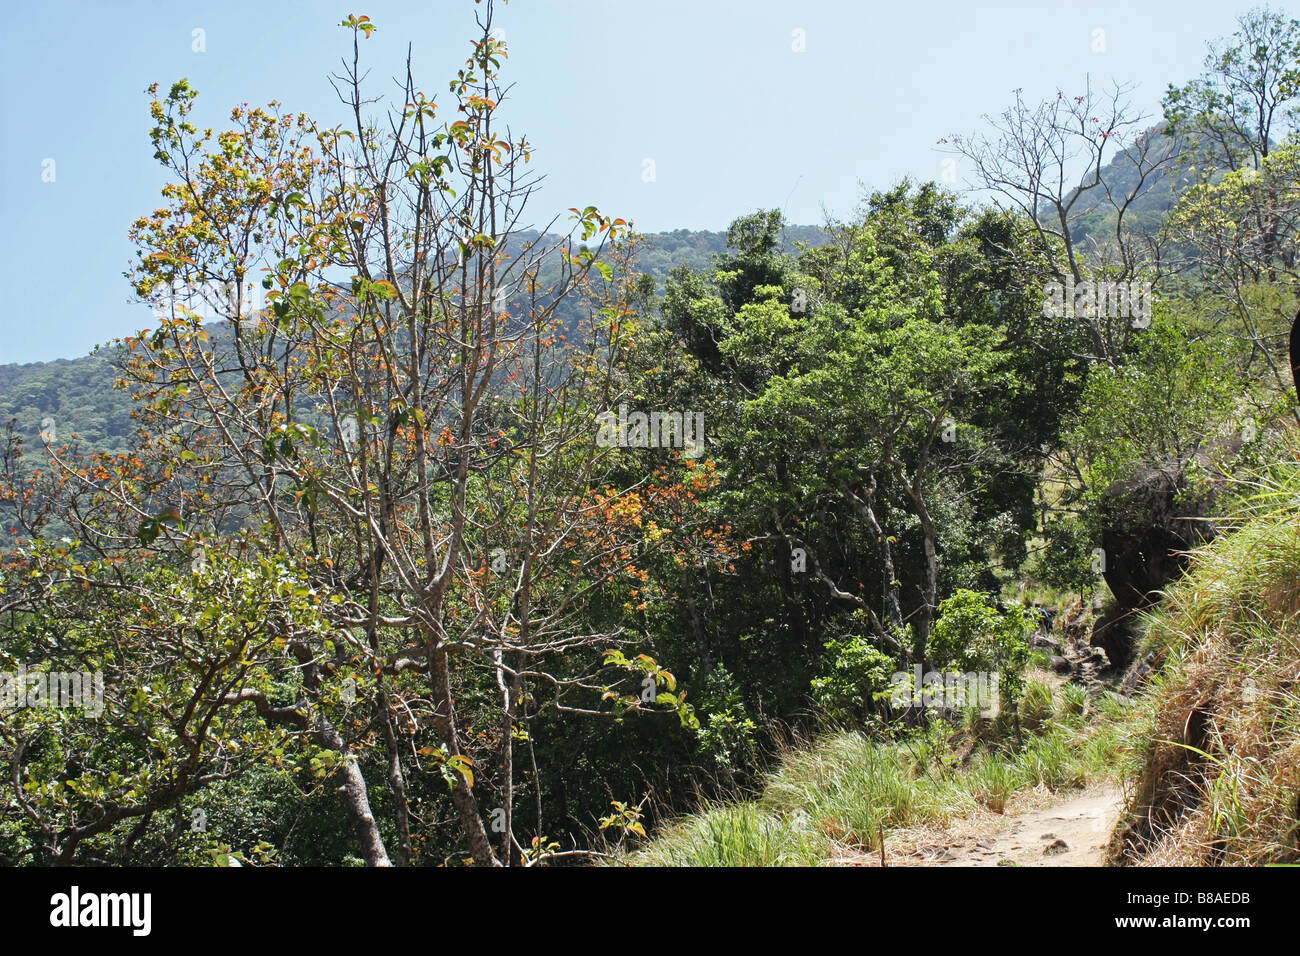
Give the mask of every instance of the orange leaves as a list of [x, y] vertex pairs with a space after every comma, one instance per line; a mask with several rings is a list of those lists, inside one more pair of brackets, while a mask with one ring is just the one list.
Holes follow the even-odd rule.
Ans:
[[629, 526], [640, 527], [643, 504], [641, 497], [638, 493], [632, 492], [622, 495], [606, 496], [598, 495], [598, 506], [603, 510], [603, 519], [613, 525], [623, 527]]

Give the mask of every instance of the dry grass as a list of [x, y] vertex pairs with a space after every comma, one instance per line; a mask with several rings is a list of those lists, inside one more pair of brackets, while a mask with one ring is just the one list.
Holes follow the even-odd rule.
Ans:
[[1123, 865], [1258, 865], [1300, 862], [1300, 549], [1300, 464], [1292, 463], [1270, 475], [1244, 504], [1240, 526], [1195, 555], [1191, 574], [1171, 589], [1162, 611], [1147, 622], [1146, 648], [1162, 656], [1162, 668], [1145, 697], [1136, 736], [1144, 740], [1129, 776], [1132, 799], [1110, 845], [1109, 861]]

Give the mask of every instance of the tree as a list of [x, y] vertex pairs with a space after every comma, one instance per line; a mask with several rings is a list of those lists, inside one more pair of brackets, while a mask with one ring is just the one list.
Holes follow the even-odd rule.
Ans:
[[1300, 145], [1292, 135], [1261, 161], [1259, 169], [1249, 165], [1227, 173], [1216, 182], [1203, 181], [1188, 189], [1169, 218], [1166, 229], [1185, 250], [1197, 285], [1203, 288], [1206, 302], [1218, 316], [1212, 324], [1228, 335], [1239, 335], [1251, 344], [1250, 359], [1263, 361], [1280, 391], [1290, 391], [1290, 376], [1285, 364], [1279, 364], [1279, 353], [1284, 353], [1297, 290], [1297, 243], [1300, 239], [1300, 208], [1295, 187], [1300, 178]]
[[1012, 605], [1001, 613], [987, 596], [965, 589], [959, 589], [942, 603], [934, 631], [934, 658], [944, 668], [962, 672], [983, 670], [996, 672], [1002, 703], [1014, 711], [1025, 689], [1024, 671], [1029, 662], [1029, 634], [1037, 627], [1024, 605]]
[[1080, 405], [1065, 437], [1088, 487], [1096, 491], [1130, 479], [1143, 469], [1166, 470], [1172, 475], [1195, 465], [1195, 460], [1238, 422], [1241, 395], [1249, 390], [1230, 347], [1211, 339], [1195, 339], [1173, 321], [1161, 318], [1140, 338], [1134, 360], [1118, 370], [1097, 365], [1087, 379]]
[[1239, 29], [1232, 37], [1210, 43], [1202, 75], [1182, 86], [1170, 85], [1163, 103], [1169, 129], [1187, 133], [1199, 145], [1184, 158], [1194, 165], [1195, 183], [1182, 197], [1167, 226], [1167, 234], [1187, 252], [1188, 264], [1199, 280], [1254, 346], [1254, 357], [1262, 358], [1283, 391], [1291, 387], [1274, 357], [1284, 348], [1288, 324], [1278, 323], [1279, 314], [1293, 315], [1296, 253], [1296, 146], [1293, 135], [1279, 143], [1277, 133], [1284, 124], [1294, 131], [1295, 110], [1300, 102], [1300, 21], [1264, 7], [1237, 18]]
[[821, 642], [806, 644], [812, 626], [855, 614], [873, 641], [901, 659], [923, 659], [946, 553], [952, 552], [955, 572], [987, 542], [974, 543], [976, 515], [995, 508], [989, 487], [996, 473], [1009, 498], [1032, 485], [1006, 481], [1015, 469], [999, 431], [1016, 427], [993, 407], [1013, 410], [1012, 351], [995, 322], [1005, 317], [964, 280], [980, 246], [960, 231], [966, 220], [955, 198], [931, 186], [904, 185], [870, 198], [859, 222], [829, 228], [831, 242], [794, 258], [776, 256], [778, 219], [763, 213], [738, 222], [730, 232], [739, 244], [710, 277], [681, 276], [671, 285], [664, 306], [666, 324], [691, 348], [701, 327], [712, 329], [700, 358], [707, 377], [702, 400], [721, 412], [715, 436], [727, 512], [773, 569], [789, 641], [805, 653], [822, 651]]
[[1263, 6], [1236, 18], [1239, 28], [1232, 37], [1209, 43], [1202, 75], [1181, 86], [1170, 84], [1162, 104], [1170, 132], [1192, 134], [1199, 145], [1195, 158], [1214, 167], [1235, 171], [1245, 167], [1260, 169], [1274, 144], [1274, 130], [1280, 121], [1292, 119], [1295, 101], [1300, 94], [1300, 22]]
[[[799, 530], [800, 518], [834, 502], [845, 505], [874, 549], [879, 577], [879, 603], [827, 575], [814, 550], [809, 553], [809, 567], [837, 599], [865, 612], [877, 639], [919, 661], [925, 659], [926, 642], [937, 598], [940, 556], [935, 504], [951, 461], [944, 433], [955, 432], [962, 402], [977, 403], [983, 391], [1012, 384], [1003, 372], [997, 333], [983, 325], [948, 326], [911, 304], [911, 314], [902, 313], [900, 299], [885, 293], [874, 308], [849, 318], [837, 307], [820, 310], [793, 328], [784, 306], [770, 300], [742, 308], [745, 325], [724, 344], [724, 353], [756, 354], [767, 343], [798, 351], [788, 373], [773, 376], [744, 410], [755, 465], [760, 466], [775, 445], [799, 464], [799, 499], [779, 502], [787, 507], [791, 523], [781, 520], [776, 529], [797, 546], [806, 544]], [[905, 641], [905, 617], [897, 555], [906, 528], [916, 527], [922, 551], [916, 555], [920, 594], [910, 642]]]
[[54, 503], [85, 539], [49, 542], [38, 536], [51, 510], [23, 508], [19, 517], [33, 536], [0, 567], [0, 606], [6, 617], [6, 644], [0, 651], [0, 672], [7, 678], [24, 670], [39, 682], [56, 676], [81, 699], [33, 707], [6, 701], [0, 734], [9, 797], [0, 816], [0, 851], [11, 864], [28, 859], [42, 865], [133, 862], [132, 851], [150, 829], [175, 821], [168, 842], [175, 845], [191, 826], [179, 810], [202, 790], [237, 779], [259, 765], [301, 772], [308, 781], [337, 771], [347, 786], [360, 772], [327, 738], [344, 716], [336, 694], [318, 699], [319, 747], [308, 743], [307, 696], [315, 696], [327, 666], [313, 655], [329, 644], [329, 628], [308, 582], [289, 556], [267, 553], [257, 556], [209, 542], [189, 553], [154, 548], [157, 540], [140, 541], [120, 499], [90, 484], [140, 491], [142, 459], [101, 454], [68, 473], [20, 483], [0, 482], [0, 499], [17, 494]]
[[[1145, 117], [1134, 110], [1128, 100], [1129, 88], [1118, 85], [1102, 93], [1088, 83], [1082, 94], [1073, 97], [1061, 92], [1034, 105], [1016, 91], [1014, 104], [996, 118], [985, 117], [992, 131], [955, 135], [940, 142], [965, 160], [973, 167], [971, 186], [991, 193], [996, 205], [1017, 224], [1018, 242], [1013, 246], [1023, 283], [1037, 290], [1045, 283], [1160, 281], [1161, 237], [1136, 225], [1130, 211], [1144, 190], [1170, 174], [1178, 149], [1176, 142], [1147, 126]], [[1067, 348], [1077, 359], [1121, 363], [1134, 325], [1132, 316], [1095, 310], [1067, 309], [1068, 329], [1082, 334], [1083, 348], [1078, 348], [1056, 325], [1039, 328], [1039, 339], [1050, 353]], [[1100, 242], [1079, 243], [1081, 221], [1098, 210], [1106, 210], [1112, 222], [1111, 235]], [[1106, 166], [1119, 158], [1129, 171], [1127, 181], [1121, 188], [1103, 173]]]
[[[149, 431], [169, 441], [175, 508], [194, 518], [183, 527], [161, 525], [146, 511], [144, 525], [176, 545], [220, 534], [231, 520], [261, 527], [253, 546], [292, 554], [323, 602], [344, 658], [365, 674], [360, 691], [383, 741], [401, 863], [412, 856], [407, 774], [424, 759], [444, 769], [463, 838], [477, 864], [509, 863], [524, 852], [514, 833], [515, 743], [540, 705], [596, 715], [611, 682], [604, 650], [627, 645], [621, 615], [580, 616], [596, 597], [633, 574], [657, 491], [612, 482], [617, 450], [597, 446], [597, 415], [616, 405], [616, 363], [630, 343], [626, 301], [631, 283], [614, 247], [628, 226], [591, 208], [573, 209], [573, 233], [518, 239], [537, 177], [529, 172], [531, 145], [500, 130], [502, 42], [494, 35], [489, 1], [470, 57], [450, 85], [455, 109], [440, 123], [437, 103], [419, 91], [407, 62], [400, 106], [383, 129], [365, 119], [359, 47], [376, 27], [365, 17], [348, 17], [353, 54], [335, 83], [352, 114], [350, 128], [323, 128], [306, 116], [242, 107], [231, 113], [236, 128], [215, 137], [189, 120], [196, 94], [183, 80], [151, 102], [156, 156], [176, 179], [163, 192], [170, 204], [137, 222], [131, 233], [140, 250], [130, 276], [141, 297], [163, 296], [165, 316], [156, 328], [129, 339], [127, 372]], [[345, 804], [371, 864], [390, 860], [362, 778], [344, 786]], [[173, 292], [227, 282], [212, 333]], [[322, 735], [344, 760], [373, 736]], [[478, 781], [491, 788], [499, 846], [491, 843]], [[259, 272], [271, 307], [263, 314], [246, 306]], [[562, 319], [560, 304], [582, 299], [586, 320]], [[658, 680], [665, 678], [652, 660], [617, 657]]]

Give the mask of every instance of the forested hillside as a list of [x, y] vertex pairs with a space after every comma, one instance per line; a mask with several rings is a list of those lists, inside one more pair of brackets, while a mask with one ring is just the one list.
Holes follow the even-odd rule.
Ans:
[[[912, 178], [868, 188], [852, 216], [798, 227], [773, 208], [740, 215], [725, 232], [639, 234], [613, 211], [573, 208], [562, 232], [523, 229], [539, 172], [502, 113], [510, 59], [485, 3], [471, 53], [436, 103], [409, 74], [387, 101], [366, 83], [367, 16], [343, 21], [340, 90], [356, 121], [345, 129], [276, 107], [236, 107], [222, 131], [203, 128], [204, 101], [186, 79], [147, 91], [151, 154], [169, 176], [158, 207], [131, 223], [130, 288], [157, 308], [151, 325], [84, 359], [0, 368], [0, 417], [14, 420], [0, 471], [0, 673], [84, 675], [79, 701], [48, 707], [52, 689], [0, 709], [0, 862], [10, 865], [866, 865], [894, 846], [927, 860], [916, 831], [1121, 778], [1133, 783], [1111, 862], [1295, 863], [1294, 790], [1275, 752], [1295, 752], [1294, 536], [1289, 533], [1298, 416], [1287, 336], [1296, 313], [1300, 208], [1300, 22], [1266, 10], [1244, 15], [1199, 77], [1171, 77], [1162, 117], [1139, 116], [1123, 91], [1095, 86], [991, 107], [986, 127], [946, 138], [982, 199]], [[1238, 704], [1249, 659], [1266, 658], [1245, 725]], [[218, 289], [199, 314], [175, 289]]]
[[[110, 342], [89, 356], [23, 364], [0, 364], [0, 423], [14, 422], [14, 432], [30, 447], [40, 446], [42, 432], [69, 440], [74, 437], [87, 449], [125, 452], [134, 429], [131, 419], [132, 404], [128, 392], [114, 387], [122, 352]], [[636, 269], [653, 278], [660, 290], [673, 269], [682, 268], [697, 271], [708, 269], [727, 246], [726, 232], [678, 230], [670, 233], [642, 235], [636, 258]], [[786, 224], [781, 235], [785, 251], [792, 252], [798, 244], [815, 246], [826, 242], [821, 227]], [[140, 306], [142, 328], [152, 321], [148, 307]], [[534, 232], [518, 236], [519, 245], [539, 239]], [[571, 318], [579, 311], [575, 303], [568, 303]], [[215, 322], [211, 333], [218, 334], [220, 326]]]

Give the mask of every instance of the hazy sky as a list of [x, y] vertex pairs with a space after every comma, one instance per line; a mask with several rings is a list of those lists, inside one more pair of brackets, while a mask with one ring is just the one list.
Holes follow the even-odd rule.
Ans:
[[[940, 136], [979, 128], [982, 114], [1000, 112], [1018, 86], [1032, 99], [1115, 79], [1136, 84], [1134, 102], [1154, 115], [1166, 84], [1198, 73], [1207, 40], [1234, 32], [1234, 18], [1253, 4], [1228, 0], [947, 2], [819, 2], [815, 0], [516, 0], [497, 9], [510, 51], [505, 77], [518, 83], [506, 108], [511, 123], [538, 146], [534, 161], [548, 176], [536, 213], [592, 204], [647, 231], [724, 228], [734, 217], [760, 207], [783, 207], [792, 222], [820, 223], [824, 211], [848, 216], [865, 190], [883, 188], [902, 177], [941, 178]], [[368, 14], [379, 28], [364, 46], [376, 91], [388, 92], [408, 41], [414, 44], [417, 76], [426, 92], [440, 92], [468, 52], [476, 5], [468, 0], [405, 2], [79, 2], [3, 0], [0, 119], [0, 273], [7, 293], [0, 307], [0, 364], [70, 357], [150, 323], [148, 307], [130, 301], [128, 224], [159, 205], [160, 170], [150, 153], [145, 87], [186, 77], [201, 92], [194, 122], [222, 130], [232, 104], [275, 100], [333, 125], [346, 117], [326, 79], [348, 47], [349, 35], [336, 25], [347, 13]], [[204, 52], [193, 51], [195, 29], [202, 29]], [[645, 182], [646, 159], [654, 162], [654, 182]], [[41, 179], [52, 158], [54, 182]], [[1271, 5], [1296, 15], [1296, 3]]]

